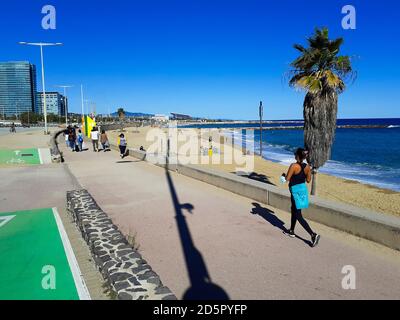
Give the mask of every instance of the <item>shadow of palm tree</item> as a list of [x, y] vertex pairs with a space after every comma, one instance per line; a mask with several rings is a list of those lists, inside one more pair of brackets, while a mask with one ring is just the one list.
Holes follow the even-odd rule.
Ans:
[[275, 184], [271, 182], [269, 177], [263, 174], [258, 174], [260, 173], [253, 172], [249, 174], [241, 172], [231, 172], [233, 173], [240, 176], [253, 180], [257, 181], [271, 185], [274, 185], [275, 187]]

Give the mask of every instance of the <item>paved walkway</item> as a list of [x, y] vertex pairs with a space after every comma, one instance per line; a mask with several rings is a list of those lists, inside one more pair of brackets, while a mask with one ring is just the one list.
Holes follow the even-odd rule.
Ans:
[[[312, 227], [323, 235], [318, 248], [311, 248], [302, 239], [292, 239], [282, 234], [282, 227], [290, 222], [289, 214], [193, 179], [174, 173], [167, 174], [162, 168], [128, 157], [122, 162], [115, 151], [95, 153], [91, 151], [74, 153], [63, 149], [67, 165], [82, 186], [87, 189], [125, 234], [135, 235], [142, 254], [168, 287], [180, 298], [197, 297], [228, 297], [232, 299], [400, 299], [400, 253], [376, 244], [312, 222]], [[356, 290], [343, 290], [342, 285], [342, 268], [349, 264], [356, 268]], [[300, 237], [309, 239], [299, 225], [296, 230]]]
[[[104, 281], [99, 273], [96, 269], [87, 245], [82, 238], [74, 223], [66, 211], [66, 192], [80, 187], [77, 181], [70, 173], [67, 166], [63, 164], [52, 164], [48, 165], [26, 166], [24, 165], [0, 166], [0, 212], [12, 212], [17, 211], [57, 207], [61, 219], [67, 234], [92, 299], [110, 299], [104, 292]], [[38, 130], [19, 132], [14, 135], [6, 135], [0, 136], [0, 148], [11, 148], [48, 147], [49, 136], [45, 136]], [[9, 298], [13, 297], [10, 293]]]

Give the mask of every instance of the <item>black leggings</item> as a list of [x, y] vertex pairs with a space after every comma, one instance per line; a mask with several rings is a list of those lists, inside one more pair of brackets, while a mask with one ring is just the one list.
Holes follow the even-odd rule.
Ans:
[[303, 217], [302, 215], [302, 211], [301, 210], [296, 208], [295, 200], [294, 199], [292, 194], [291, 197], [291, 226], [290, 230], [294, 231], [296, 223], [298, 220], [301, 225], [311, 236], [315, 234], [314, 233], [309, 225]]
[[124, 156], [125, 156], [126, 150], [126, 146], [121, 146], [120, 144], [119, 148], [120, 150], [120, 154]]

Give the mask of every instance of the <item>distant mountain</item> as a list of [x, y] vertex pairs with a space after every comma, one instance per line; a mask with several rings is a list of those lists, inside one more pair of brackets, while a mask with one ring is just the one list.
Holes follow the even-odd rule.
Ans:
[[[155, 114], [140, 113], [136, 112], [134, 113], [126, 111], [125, 112], [125, 116], [128, 117], [153, 117], [154, 115]], [[115, 117], [119, 117], [118, 112], [115, 112], [110, 114], [112, 115], [110, 116]]]

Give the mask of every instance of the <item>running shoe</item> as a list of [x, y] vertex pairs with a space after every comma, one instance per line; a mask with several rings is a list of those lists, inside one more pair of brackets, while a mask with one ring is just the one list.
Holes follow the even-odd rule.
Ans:
[[320, 235], [318, 234], [314, 234], [312, 237], [312, 247], [316, 247], [318, 244], [320, 239]]
[[290, 230], [285, 230], [282, 232], [292, 238], [295, 238], [295, 234], [294, 231]]

